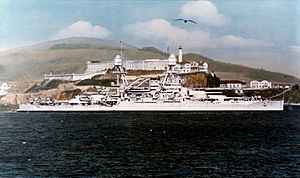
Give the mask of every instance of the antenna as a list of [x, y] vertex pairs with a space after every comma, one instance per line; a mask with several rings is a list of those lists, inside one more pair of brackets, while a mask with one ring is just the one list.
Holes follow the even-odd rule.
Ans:
[[166, 58], [168, 58], [169, 54], [169, 45], [166, 50], [166, 52], [165, 55], [166, 53]]
[[122, 41], [120, 41], [120, 45], [121, 49], [120, 54], [122, 60], [123, 56], [122, 54], [123, 48]]

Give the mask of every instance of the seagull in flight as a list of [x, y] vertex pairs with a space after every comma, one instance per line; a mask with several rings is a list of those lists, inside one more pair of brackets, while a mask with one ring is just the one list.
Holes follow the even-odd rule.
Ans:
[[184, 21], [184, 23], [191, 22], [195, 24], [198, 24], [194, 21], [189, 19], [185, 19], [179, 18], [180, 19], [175, 19], [175, 21]]

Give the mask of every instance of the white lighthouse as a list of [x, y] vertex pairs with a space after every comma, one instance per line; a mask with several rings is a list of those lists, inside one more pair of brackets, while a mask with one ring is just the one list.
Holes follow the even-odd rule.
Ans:
[[182, 52], [182, 48], [183, 47], [179, 46], [178, 51], [178, 62], [181, 63], [182, 61], [182, 57], [183, 53]]

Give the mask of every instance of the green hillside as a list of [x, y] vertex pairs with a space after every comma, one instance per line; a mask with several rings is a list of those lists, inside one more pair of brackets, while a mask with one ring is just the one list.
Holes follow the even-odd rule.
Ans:
[[96, 46], [95, 46], [88, 44], [69, 44], [64, 43], [60, 44], [57, 44], [50, 47], [49, 50], [61, 50], [66, 49], [66, 50], [70, 49], [68, 50], [81, 49], [89, 49], [94, 48], [94, 49], [98, 47]]
[[[0, 79], [4, 79], [21, 81], [42, 80], [45, 73], [52, 72], [56, 74], [73, 73], [81, 73], [85, 71], [86, 67], [86, 61], [91, 60], [112, 61], [116, 54], [120, 54], [120, 42], [118, 42], [93, 38], [82, 38], [76, 37], [46, 42], [15, 49], [1, 53], [0, 54]], [[292, 76], [280, 73], [272, 72], [261, 69], [256, 69], [234, 64], [220, 62], [200, 55], [191, 53], [183, 56], [184, 60], [190, 60], [206, 61], [209, 65], [210, 72], [211, 71], [235, 74], [251, 79], [264, 79], [277, 82], [296, 83], [300, 83], [300, 80]], [[127, 43], [123, 43], [123, 55], [125, 59], [141, 60], [147, 58], [156, 58], [163, 59], [169, 55], [153, 47], [146, 47], [139, 49]]]
[[0, 65], [0, 73], [4, 73], [5, 71], [4, 66], [2, 65]]
[[[117, 54], [120, 54], [120, 46], [119, 42], [115, 42], [103, 40], [86, 38], [70, 38], [72, 39], [60, 40], [55, 42], [43, 43], [26, 47], [13, 50], [0, 54], [0, 65], [1, 79], [16, 80], [20, 81], [27, 80], [42, 80], [45, 73], [50, 73], [51, 71], [56, 74], [73, 73], [83, 73], [86, 69], [86, 62], [89, 60], [112, 61]], [[124, 58], [137, 60], [147, 58], [164, 58], [161, 54], [147, 50], [141, 50], [123, 42], [123, 54]], [[90, 39], [93, 42], [89, 43]]]
[[268, 80], [277, 82], [296, 83], [300, 83], [300, 79], [297, 78], [293, 76], [281, 73], [268, 71], [263, 69], [252, 68], [240, 65], [222, 62], [219, 62], [206, 57], [202, 56], [198, 54], [187, 54], [182, 57], [186, 60], [190, 60], [188, 61], [195, 60], [199, 60], [206, 61], [209, 65], [209, 67], [210, 71], [223, 72], [233, 73], [242, 74], [246, 77], [251, 79], [260, 80]]
[[156, 53], [162, 55], [163, 56], [167, 56], [168, 54], [163, 52], [156, 48], [152, 47], [142, 47], [144, 48], [140, 49], [141, 51], [150, 52]]

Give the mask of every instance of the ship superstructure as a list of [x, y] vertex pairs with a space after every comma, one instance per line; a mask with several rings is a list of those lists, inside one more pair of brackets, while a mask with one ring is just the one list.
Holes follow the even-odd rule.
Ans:
[[33, 112], [31, 111], [46, 112], [59, 111], [63, 112], [70, 111], [74, 112], [81, 111], [103, 112], [108, 111], [279, 111], [283, 110], [283, 101], [277, 101], [265, 99], [258, 97], [228, 97], [219, 92], [207, 92], [203, 90], [194, 90], [189, 88], [183, 87], [182, 80], [175, 69], [176, 65], [176, 58], [174, 54], [171, 54], [168, 59], [168, 66], [166, 71], [162, 76], [155, 78], [137, 78], [136, 80], [129, 84], [126, 78], [126, 70], [123, 66], [123, 61], [121, 55], [115, 56], [113, 72], [117, 75], [117, 80], [113, 87], [115, 92], [108, 91], [107, 89], [100, 89], [93, 93], [85, 93], [67, 101], [55, 100], [48, 98], [44, 99], [36, 98], [30, 101], [29, 103], [20, 105], [18, 112]]

